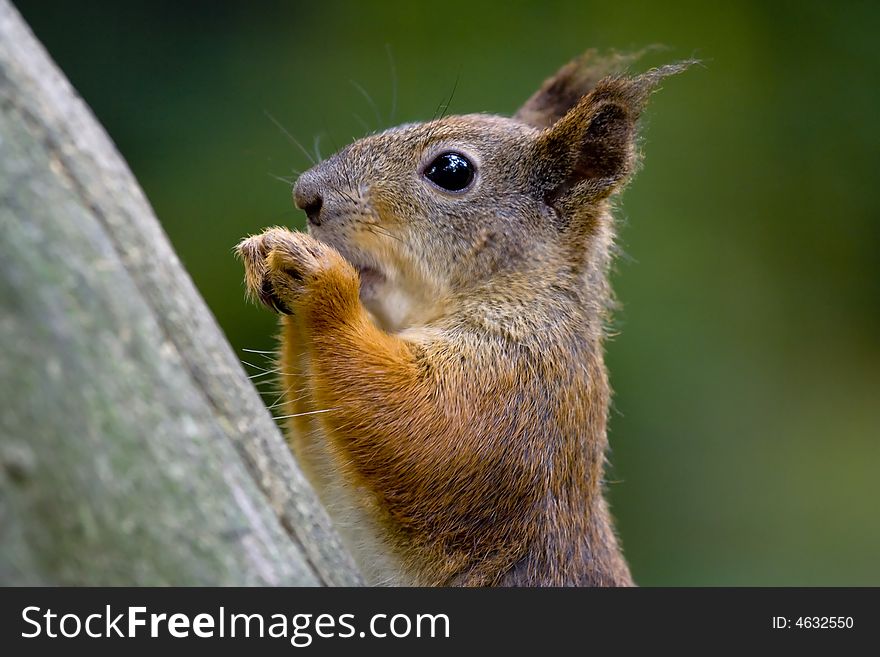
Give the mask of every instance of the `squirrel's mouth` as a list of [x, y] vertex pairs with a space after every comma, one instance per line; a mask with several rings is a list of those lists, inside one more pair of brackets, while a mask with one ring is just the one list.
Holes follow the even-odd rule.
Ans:
[[338, 244], [332, 244], [340, 253], [358, 272], [360, 280], [360, 295], [362, 302], [372, 298], [379, 294], [380, 288], [387, 278], [380, 268], [370, 261], [367, 257], [355, 250], [350, 249]]
[[321, 234], [310, 228], [310, 233], [321, 241], [336, 249], [358, 272], [360, 280], [360, 297], [363, 302], [374, 298], [379, 295], [380, 289], [387, 278], [380, 267], [369, 256], [357, 248], [352, 248], [346, 240], [340, 239], [331, 234]]

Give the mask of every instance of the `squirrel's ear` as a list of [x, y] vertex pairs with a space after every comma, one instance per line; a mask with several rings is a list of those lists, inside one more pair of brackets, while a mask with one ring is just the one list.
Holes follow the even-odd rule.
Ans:
[[559, 210], [559, 202], [576, 195], [579, 200], [594, 200], [608, 196], [629, 177], [636, 163], [636, 133], [637, 121], [651, 93], [664, 77], [684, 70], [690, 62], [659, 67], [633, 78], [615, 76], [604, 78], [566, 114], [553, 125], [542, 132], [536, 140], [536, 174], [539, 178], [538, 184], [544, 188], [544, 199]]
[[563, 66], [555, 75], [546, 80], [518, 111], [513, 118], [537, 128], [545, 128], [551, 126], [576, 105], [578, 101], [593, 89], [601, 79], [613, 74], [619, 74], [643, 54], [643, 51], [629, 54], [615, 53], [604, 56], [599, 56], [596, 50], [590, 50]]

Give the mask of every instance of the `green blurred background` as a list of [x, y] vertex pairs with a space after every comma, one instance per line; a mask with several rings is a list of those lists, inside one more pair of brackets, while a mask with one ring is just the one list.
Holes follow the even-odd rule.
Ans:
[[[274, 319], [244, 302], [240, 267], [230, 252], [239, 237], [274, 224], [302, 227], [304, 216], [292, 207], [288, 179], [310, 164], [266, 115], [271, 114], [311, 151], [316, 137], [323, 155], [376, 127], [429, 118], [456, 86], [450, 112], [511, 112], [559, 65], [588, 47], [628, 49], [663, 43], [669, 50], [646, 57], [645, 66], [696, 55], [705, 65], [669, 81], [655, 98], [645, 120], [645, 165], [621, 203], [623, 258], [617, 265], [615, 285], [624, 307], [607, 354], [616, 395], [611, 425], [613, 507], [635, 577], [642, 585], [880, 585], [880, 191], [877, 187], [880, 5], [873, 3], [742, 2], [738, 3], [518, 2], [56, 2], [16, 0], [18, 8], [112, 136], [145, 190], [186, 266], [236, 349], [271, 349]], [[378, 114], [357, 86], [373, 98]], [[390, 114], [395, 80], [396, 112]]]

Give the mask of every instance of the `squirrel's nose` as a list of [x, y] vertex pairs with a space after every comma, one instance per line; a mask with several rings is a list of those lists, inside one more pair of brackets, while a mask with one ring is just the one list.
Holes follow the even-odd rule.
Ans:
[[302, 179], [299, 180], [294, 188], [294, 200], [297, 207], [305, 211], [307, 215], [309, 223], [313, 225], [320, 225], [320, 214], [323, 204], [323, 198], [320, 192], [315, 186]]

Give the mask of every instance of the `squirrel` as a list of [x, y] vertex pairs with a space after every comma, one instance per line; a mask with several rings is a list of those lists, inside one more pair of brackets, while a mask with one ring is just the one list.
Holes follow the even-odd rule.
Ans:
[[614, 252], [613, 198], [629, 180], [638, 161], [637, 123], [649, 96], [663, 78], [683, 70], [689, 62], [663, 66], [635, 76], [621, 73], [631, 57], [599, 58], [591, 51], [562, 67], [510, 118], [484, 114], [460, 115], [398, 126], [357, 140], [301, 175], [293, 189], [295, 204], [307, 214], [308, 233], [272, 228], [237, 245], [250, 295], [281, 315], [280, 373], [289, 443], [370, 584], [457, 586], [633, 586], [603, 493], [609, 387], [602, 341], [614, 301], [607, 276]]

